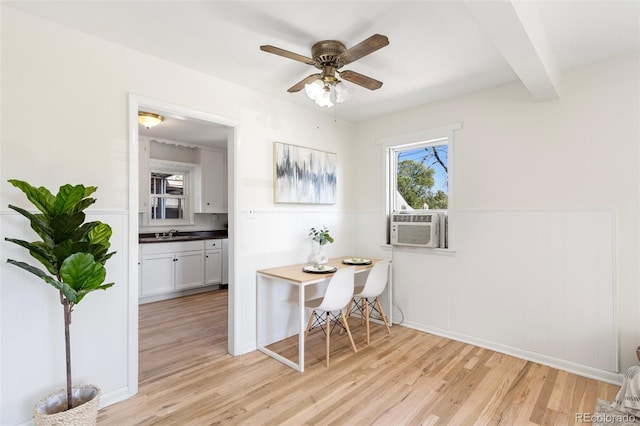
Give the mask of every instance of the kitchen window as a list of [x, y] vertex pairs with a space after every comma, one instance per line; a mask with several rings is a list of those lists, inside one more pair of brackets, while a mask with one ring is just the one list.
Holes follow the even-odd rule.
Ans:
[[191, 168], [167, 164], [163, 164], [157, 160], [152, 160], [150, 166], [149, 194], [150, 206], [149, 225], [170, 225], [189, 224], [192, 220], [192, 172]]
[[174, 174], [159, 172], [151, 172], [151, 219], [185, 219], [186, 195], [186, 173], [178, 173]]

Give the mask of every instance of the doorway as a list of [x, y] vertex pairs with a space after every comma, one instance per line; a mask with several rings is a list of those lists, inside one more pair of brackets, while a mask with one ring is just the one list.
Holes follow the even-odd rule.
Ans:
[[[236, 120], [135, 95], [130, 95], [129, 100], [129, 189], [129, 245], [130, 249], [129, 262], [129, 284], [128, 363], [128, 386], [130, 395], [137, 393], [139, 368], [138, 349], [138, 322], [139, 270], [138, 235], [140, 231], [141, 217], [140, 213], [139, 149], [140, 135], [137, 117], [139, 111], [153, 112], [167, 118], [163, 131], [166, 139], [181, 140], [186, 143], [226, 151], [227, 176], [226, 187], [228, 250], [228, 310], [227, 349], [230, 354], [235, 355], [239, 353], [237, 320], [234, 305], [237, 298], [234, 284], [235, 270], [234, 241], [235, 187], [236, 128], [238, 124]], [[192, 139], [185, 141], [184, 129], [194, 130], [190, 136]], [[202, 137], [203, 133], [196, 130], [208, 130], [209, 137]]]

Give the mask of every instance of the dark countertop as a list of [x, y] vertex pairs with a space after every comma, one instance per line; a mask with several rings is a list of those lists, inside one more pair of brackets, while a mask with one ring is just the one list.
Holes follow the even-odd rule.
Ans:
[[146, 243], [157, 243], [181, 241], [205, 240], [210, 239], [224, 239], [228, 238], [228, 230], [212, 230], [210, 231], [181, 231], [175, 234], [172, 238], [158, 239], [155, 237], [155, 233], [143, 233], [139, 234], [139, 243], [143, 244]]

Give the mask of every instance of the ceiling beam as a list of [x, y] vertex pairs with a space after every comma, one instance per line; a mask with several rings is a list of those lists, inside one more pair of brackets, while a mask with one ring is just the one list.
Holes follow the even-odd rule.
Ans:
[[536, 101], [559, 99], [559, 72], [541, 21], [535, 2], [511, 1], [500, 0], [492, 1], [465, 0], [464, 3], [484, 32], [490, 38]]

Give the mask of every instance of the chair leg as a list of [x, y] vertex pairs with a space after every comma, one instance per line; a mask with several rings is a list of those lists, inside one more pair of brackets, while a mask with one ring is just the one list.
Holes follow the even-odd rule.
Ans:
[[367, 345], [371, 344], [370, 343], [370, 310], [369, 303], [368, 299], [364, 299], [365, 309], [365, 315], [366, 329]]
[[326, 327], [326, 366], [329, 367], [330, 342], [330, 333], [331, 329], [330, 324], [330, 313], [326, 311], [325, 329]]
[[376, 299], [376, 301], [377, 305], [387, 330], [387, 332], [390, 336], [390, 328], [385, 314], [380, 301], [378, 296]]
[[355, 354], [356, 352], [357, 354], [357, 349], [356, 347], [350, 331], [350, 329], [347, 322], [345, 314], [341, 310], [341, 314], [342, 320], [344, 324], [351, 343]]
[[[352, 310], [355, 299], [353, 298], [352, 298], [349, 303], [347, 307], [346, 316], [347, 319], [350, 318], [351, 314], [351, 310]], [[342, 335], [343, 331], [342, 327], [339, 331], [339, 335]]]
[[315, 313], [315, 310], [313, 310], [309, 319], [305, 332], [305, 339], [306, 339], [311, 328], [313, 321]]

